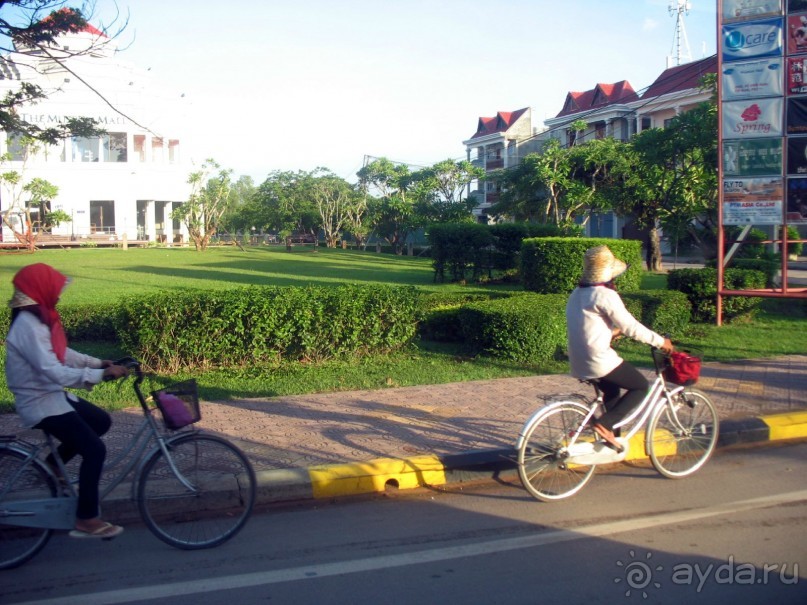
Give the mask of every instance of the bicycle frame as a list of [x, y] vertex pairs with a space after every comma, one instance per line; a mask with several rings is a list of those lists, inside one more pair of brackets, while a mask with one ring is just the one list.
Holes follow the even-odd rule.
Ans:
[[[56, 496], [43, 499], [23, 500], [5, 503], [0, 515], [5, 524], [54, 529], [74, 529], [77, 500], [77, 492], [49, 434], [45, 434], [45, 441], [37, 444], [17, 439], [4, 444], [0, 447], [14, 451], [26, 458], [17, 473], [0, 492], [0, 502], [23, 471], [31, 465], [35, 465], [48, 475], [55, 486], [59, 484], [58, 478], [51, 468], [41, 461], [41, 452], [46, 451], [53, 453], [61, 476], [68, 480], [66, 487], [67, 493], [59, 489]], [[168, 447], [172, 441], [197, 429], [190, 429], [167, 437], [158, 424], [140, 388], [145, 376], [137, 364], [134, 388], [145, 417], [136, 432], [124, 449], [120, 452], [106, 465], [106, 469], [115, 469], [123, 465], [100, 490], [100, 497], [102, 501], [108, 496], [135, 470], [134, 477], [139, 477], [143, 466], [156, 450], [161, 449], [174, 475], [185, 487], [192, 491], [197, 490], [181, 473], [174, 462]], [[131, 481], [131, 499], [135, 501], [137, 492], [137, 479]], [[153, 446], [146, 451], [151, 442]]]

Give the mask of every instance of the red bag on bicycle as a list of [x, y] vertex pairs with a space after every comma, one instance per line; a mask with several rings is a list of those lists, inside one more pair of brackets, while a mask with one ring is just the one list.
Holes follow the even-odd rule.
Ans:
[[699, 378], [701, 366], [701, 359], [688, 352], [676, 351], [670, 354], [668, 365], [664, 372], [664, 376], [666, 380], [680, 385], [687, 386], [695, 384]]

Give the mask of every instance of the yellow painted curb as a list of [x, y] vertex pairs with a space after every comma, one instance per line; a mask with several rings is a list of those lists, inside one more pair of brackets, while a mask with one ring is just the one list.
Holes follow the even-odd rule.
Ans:
[[446, 483], [445, 470], [439, 458], [433, 455], [426, 455], [405, 459], [379, 459], [363, 463], [358, 463], [312, 467], [308, 469], [314, 499], [383, 492], [390, 481], [400, 489], [410, 489], [427, 485], [442, 485]]
[[803, 438], [807, 437], [807, 412], [796, 412], [759, 417], [769, 428], [769, 440], [779, 440]]

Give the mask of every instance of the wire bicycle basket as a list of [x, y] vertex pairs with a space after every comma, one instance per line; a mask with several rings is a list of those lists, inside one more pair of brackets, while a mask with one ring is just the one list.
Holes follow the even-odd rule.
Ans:
[[202, 418], [199, 404], [197, 384], [195, 379], [189, 379], [152, 392], [154, 400], [163, 417], [164, 425], [170, 430], [178, 430], [184, 427], [197, 422]]

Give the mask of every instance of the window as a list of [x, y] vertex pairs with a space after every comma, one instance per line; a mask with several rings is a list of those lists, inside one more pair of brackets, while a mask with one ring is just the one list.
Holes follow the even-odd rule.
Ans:
[[179, 140], [169, 140], [168, 151], [168, 155], [169, 163], [175, 163], [179, 162]]
[[651, 128], [652, 126], [651, 122], [651, 118], [647, 116], [643, 116], [641, 119], [641, 130], [643, 131]]
[[157, 163], [161, 163], [164, 161], [163, 144], [163, 139], [160, 137], [154, 137], [152, 140], [152, 161]]
[[101, 143], [102, 161], [107, 162], [127, 162], [127, 145], [125, 133], [109, 133], [101, 136]]
[[26, 153], [25, 147], [22, 144], [22, 138], [21, 134], [9, 132], [6, 138], [8, 152], [11, 156], [11, 161], [24, 161]]
[[80, 137], [72, 137], [72, 162], [97, 162], [99, 159], [99, 137], [90, 138]]
[[146, 162], [145, 147], [145, 135], [133, 135], [133, 155], [135, 160], [139, 162]]
[[605, 122], [597, 122], [595, 125], [595, 139], [601, 139], [605, 138], [606, 134], [606, 126]]

